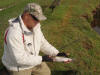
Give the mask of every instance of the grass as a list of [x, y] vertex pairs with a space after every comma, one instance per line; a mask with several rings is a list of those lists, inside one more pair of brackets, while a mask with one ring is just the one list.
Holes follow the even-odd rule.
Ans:
[[[0, 1], [0, 2], [2, 5], [0, 7], [5, 7], [14, 2], [15, 4], [14, 6], [0, 12], [0, 44], [1, 42], [0, 51], [0, 57], [2, 56], [3, 50], [3, 43], [4, 39], [3, 37], [5, 29], [8, 27], [8, 23], [7, 20], [13, 17], [15, 17], [19, 15], [22, 12], [25, 5], [30, 2], [35, 2], [39, 4], [43, 7], [45, 8], [44, 12], [48, 19], [46, 21], [42, 22], [41, 23], [43, 32], [48, 41], [53, 45], [61, 52], [63, 52], [63, 51], [67, 53], [68, 51], [71, 55], [70, 56], [71, 58], [75, 58], [77, 61], [73, 63], [68, 64], [60, 63], [48, 63], [49, 66], [53, 72], [51, 72], [55, 75], [63, 75], [63, 73], [70, 70], [77, 71], [81, 73], [81, 75], [99, 75], [100, 73], [100, 54], [99, 56], [100, 50], [100, 35], [99, 35], [91, 28], [90, 23], [92, 20], [92, 10], [93, 10], [100, 4], [100, 0], [62, 0], [62, 2], [60, 6], [56, 7], [56, 8], [52, 14], [51, 11], [48, 7], [47, 9], [45, 6], [48, 6], [54, 0], [47, 0], [43, 1], [39, 0], [19, 0], [21, 1], [15, 0], [16, 1], [9, 0], [9, 3], [4, 2], [5, 0], [4, 1]], [[87, 20], [81, 15], [87, 15], [88, 13], [89, 19]], [[77, 41], [74, 40], [78, 40], [79, 41]], [[2, 69], [2, 64], [1, 67]]]

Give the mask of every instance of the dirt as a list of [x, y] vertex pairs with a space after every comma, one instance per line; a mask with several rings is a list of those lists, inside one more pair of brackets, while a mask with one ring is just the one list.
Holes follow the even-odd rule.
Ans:
[[97, 6], [95, 10], [92, 11], [93, 15], [93, 21], [91, 23], [91, 27], [93, 27], [93, 28], [97, 26], [100, 27], [100, 5], [98, 6]]
[[[92, 11], [93, 17], [93, 19], [91, 23], [91, 27], [100, 35], [100, 5], [99, 5]], [[86, 19], [88, 22], [89, 18], [89, 15], [87, 14], [83, 14], [85, 15], [80, 16]]]
[[93, 15], [93, 21], [91, 22], [91, 26], [100, 36], [100, 5], [99, 5], [96, 7], [97, 8], [92, 11]]

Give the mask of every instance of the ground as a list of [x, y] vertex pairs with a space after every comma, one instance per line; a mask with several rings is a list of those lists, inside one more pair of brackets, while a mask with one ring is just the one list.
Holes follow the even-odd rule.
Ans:
[[[99, 75], [100, 73], [100, 54], [99, 56], [100, 50], [100, 35], [96, 32], [95, 32], [91, 26], [91, 23], [93, 19], [93, 15], [92, 11], [100, 4], [100, 0], [61, 0], [61, 4], [55, 8], [54, 12], [52, 13], [50, 9], [48, 8], [50, 4], [51, 4], [53, 0], [44, 0], [46, 1], [40, 0], [19, 0], [21, 1], [15, 0], [8, 0], [6, 3], [6, 0], [2, 0], [4, 1], [0, 1], [0, 8], [7, 8], [2, 11], [0, 11], [0, 45], [1, 43], [0, 50], [0, 58], [2, 55], [3, 51], [4, 33], [5, 29], [8, 27], [8, 23], [7, 20], [13, 17], [15, 17], [22, 13], [23, 10], [25, 5], [30, 2], [35, 2], [39, 4], [43, 7], [44, 13], [47, 17], [48, 19], [45, 21], [41, 22], [41, 23], [42, 30], [47, 40], [61, 52], [71, 53], [70, 54], [70, 58], [72, 58], [76, 60], [75, 62], [69, 64], [59, 63], [48, 63], [48, 64], [52, 71], [53, 75], [64, 75], [68, 73], [69, 73], [72, 75], [74, 75], [76, 71], [77, 73], [77, 75], [79, 74], [84, 75]], [[2, 63], [0, 68], [2, 69]], [[74, 74], [71, 74], [72, 73]]]

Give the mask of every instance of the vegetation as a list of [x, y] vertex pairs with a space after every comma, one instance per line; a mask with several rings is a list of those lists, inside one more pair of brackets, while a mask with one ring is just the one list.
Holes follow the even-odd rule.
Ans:
[[[30, 2], [35, 2], [39, 4], [43, 7], [44, 13], [47, 17], [48, 19], [45, 21], [41, 22], [42, 28], [42, 30], [47, 40], [53, 45], [61, 52], [71, 53], [70, 54], [70, 58], [72, 58], [76, 60], [75, 62], [69, 64], [59, 63], [48, 63], [48, 64], [51, 69], [53, 74], [56, 75], [64, 75], [64, 73], [68, 71], [70, 72], [76, 71], [82, 75], [99, 75], [100, 73], [100, 54], [99, 56], [100, 50], [100, 35], [97, 34], [91, 27], [91, 23], [93, 19], [93, 16], [92, 11], [100, 4], [100, 0], [62, 0], [60, 5], [56, 7], [53, 13], [51, 13], [51, 10], [47, 7], [49, 7], [53, 0], [19, 0], [21, 1], [15, 0], [8, 0], [6, 3], [6, 0], [2, 0], [4, 1], [0, 1], [0, 8], [7, 7], [11, 5], [14, 5], [2, 11], [0, 11], [0, 49], [0, 57], [2, 56], [3, 52], [4, 33], [5, 29], [8, 27], [8, 23], [7, 20], [11, 18], [16, 17], [20, 14], [21, 14], [23, 10], [25, 5]], [[0, 67], [2, 70], [2, 63]]]

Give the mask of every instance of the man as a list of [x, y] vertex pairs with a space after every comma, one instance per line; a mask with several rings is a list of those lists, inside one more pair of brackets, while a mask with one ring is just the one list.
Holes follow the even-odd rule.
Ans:
[[[59, 51], [49, 43], [48, 42], [45, 38], [41, 30], [40, 20], [41, 21], [46, 20], [46, 17], [43, 15], [41, 7], [37, 4], [33, 3], [29, 3], [25, 8], [24, 12], [17, 18], [10, 19], [9, 22], [10, 26], [8, 28], [5, 33], [4, 52], [2, 59], [2, 62], [7, 69], [9, 71], [10, 75], [32, 75], [30, 74], [39, 75], [50, 75], [51, 73], [49, 68], [45, 62], [53, 62], [53, 56], [66, 56], [66, 54], [64, 53], [59, 53]], [[39, 53], [40, 51], [47, 55], [44, 56], [40, 56]], [[69, 62], [64, 62], [67, 63]]]

